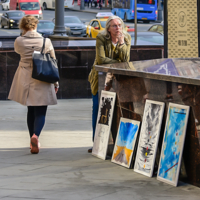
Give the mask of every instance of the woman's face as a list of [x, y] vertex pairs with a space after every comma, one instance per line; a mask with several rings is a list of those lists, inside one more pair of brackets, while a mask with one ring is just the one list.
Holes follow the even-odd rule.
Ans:
[[110, 25], [108, 29], [109, 33], [110, 31], [111, 37], [116, 37], [120, 35], [121, 35], [122, 31], [122, 25], [120, 20], [118, 19], [114, 19], [110, 21]]

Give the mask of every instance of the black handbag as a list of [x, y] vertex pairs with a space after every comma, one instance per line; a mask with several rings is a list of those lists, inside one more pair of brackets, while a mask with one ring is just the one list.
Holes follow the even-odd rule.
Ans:
[[33, 63], [32, 79], [33, 78], [42, 81], [50, 83], [54, 83], [58, 81], [59, 81], [59, 73], [56, 60], [50, 56], [50, 53], [43, 53], [43, 52], [45, 45], [45, 41], [46, 39], [44, 37], [43, 46], [41, 52], [38, 52], [34, 51], [32, 55]]

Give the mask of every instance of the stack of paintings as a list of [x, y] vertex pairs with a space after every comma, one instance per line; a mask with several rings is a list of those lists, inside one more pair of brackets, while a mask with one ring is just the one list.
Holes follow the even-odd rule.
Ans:
[[[169, 104], [163, 140], [157, 176], [157, 179], [177, 187], [184, 144], [189, 112], [189, 106], [170, 103]], [[150, 100], [146, 100], [139, 140], [137, 148], [137, 152], [135, 160], [134, 171], [152, 178], [158, 145], [164, 110], [165, 103]], [[100, 101], [93, 148], [92, 153], [93, 155], [105, 160], [106, 158], [109, 139], [112, 120], [115, 102], [116, 94], [112, 92], [102, 91]], [[141, 122], [129, 119], [121, 118], [111, 161], [127, 168], [130, 168], [134, 151], [136, 151], [136, 144], [140, 123]]]

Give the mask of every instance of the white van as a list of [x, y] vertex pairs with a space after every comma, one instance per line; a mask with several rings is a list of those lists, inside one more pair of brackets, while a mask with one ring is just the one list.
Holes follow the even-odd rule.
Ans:
[[2, 3], [2, 10], [9, 10], [10, 8], [10, 0], [3, 0]]

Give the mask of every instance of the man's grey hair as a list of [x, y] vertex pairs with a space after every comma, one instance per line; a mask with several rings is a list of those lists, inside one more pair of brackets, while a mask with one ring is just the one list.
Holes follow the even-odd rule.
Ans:
[[122, 27], [122, 32], [124, 35], [124, 37], [127, 37], [128, 34], [127, 31], [126, 31], [124, 26], [125, 26], [123, 21], [120, 17], [113, 15], [114, 16], [110, 16], [106, 22], [105, 31], [104, 29], [101, 33], [108, 39], [112, 38], [111, 37], [111, 36], [108, 30], [110, 26], [110, 24], [113, 19], [117, 19], [120, 20]]

